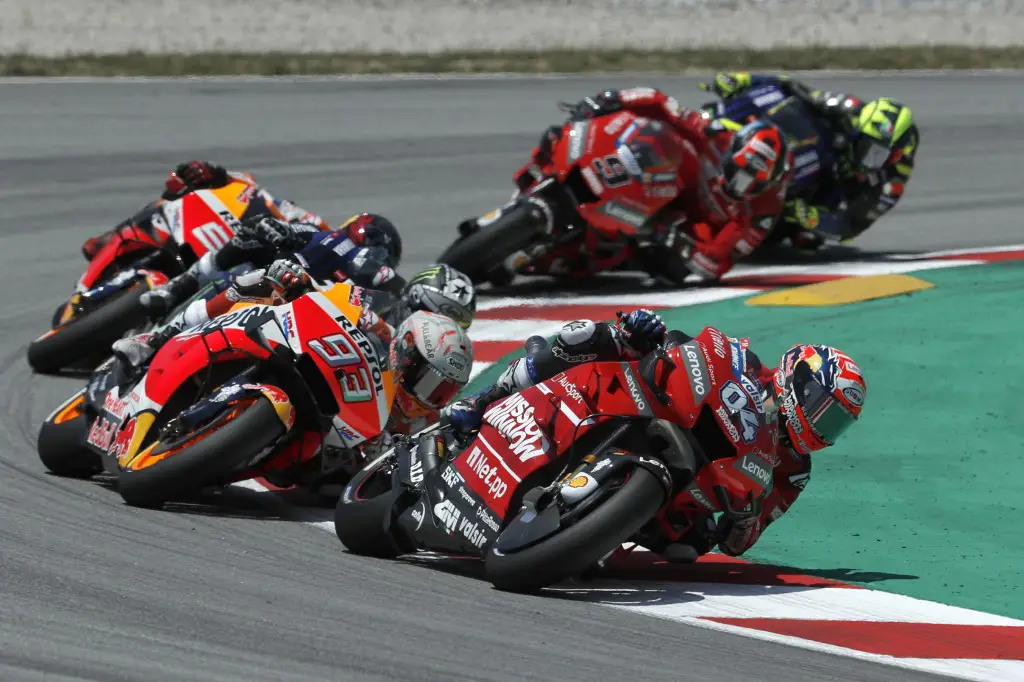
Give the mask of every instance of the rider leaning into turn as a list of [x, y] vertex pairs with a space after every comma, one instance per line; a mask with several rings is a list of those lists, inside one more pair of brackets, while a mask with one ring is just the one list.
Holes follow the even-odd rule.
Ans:
[[[717, 544], [722, 552], [734, 556], [744, 553], [756, 542], [765, 528], [788, 511], [810, 478], [811, 453], [833, 445], [846, 428], [860, 417], [867, 389], [862, 375], [851, 359], [840, 351], [823, 345], [796, 345], [784, 354], [777, 370], [765, 367], [743, 339], [738, 342], [744, 354], [747, 377], [764, 390], [766, 410], [778, 413], [769, 426], [777, 424], [778, 434], [772, 489], [763, 500], [715, 520], [712, 514], [696, 520], [687, 534], [677, 538], [664, 531], [642, 542], [650, 549], [677, 560], [691, 561]], [[478, 428], [488, 405], [585, 362], [635, 360], [662, 344], [670, 348], [693, 339], [680, 331], [667, 332], [659, 316], [647, 310], [636, 310], [621, 318], [619, 325], [581, 320], [565, 325], [550, 345], [541, 337], [532, 337], [526, 344], [527, 355], [512, 362], [491, 388], [451, 404], [441, 412], [443, 421], [465, 436]], [[670, 503], [662, 520], [671, 528], [677, 511]]]
[[[444, 264], [422, 271], [406, 286], [393, 309], [405, 317], [399, 320], [388, 314], [395, 327], [368, 307], [374, 292], [354, 286], [352, 294], [362, 309], [357, 325], [389, 359], [389, 364], [398, 380], [395, 399], [385, 430], [376, 437], [359, 444], [357, 451], [348, 445], [349, 439], [332, 430], [325, 437], [325, 453], [328, 459], [338, 462], [348, 474], [363, 464], [363, 457], [378, 453], [391, 444], [393, 434], [410, 435], [439, 420], [439, 412], [468, 382], [472, 364], [472, 344], [464, 329], [470, 325], [475, 308], [475, 294], [469, 279]], [[232, 278], [233, 285], [210, 300], [199, 299], [166, 324], [150, 333], [118, 340], [112, 347], [115, 357], [128, 366], [139, 369], [170, 339], [226, 312], [237, 302], [271, 305], [287, 303], [315, 289], [310, 274], [293, 260], [278, 259], [267, 268], [252, 271]]]
[[232, 182], [240, 181], [252, 186], [253, 194], [249, 201], [249, 207], [260, 213], [266, 213], [283, 221], [313, 226], [320, 230], [326, 230], [330, 228], [325, 220], [316, 214], [306, 210], [287, 200], [274, 197], [264, 188], [258, 185], [251, 174], [231, 171], [206, 161], [194, 160], [178, 165], [168, 176], [161, 198], [148, 204], [139, 215], [135, 216], [101, 235], [87, 239], [82, 246], [82, 251], [87, 260], [91, 260], [101, 248], [119, 228], [129, 225], [143, 216], [149, 215], [166, 202], [178, 199], [192, 191], [219, 188]]
[[[717, 279], [730, 269], [735, 261], [749, 254], [763, 241], [774, 225], [782, 209], [782, 202], [792, 167], [792, 155], [785, 137], [771, 122], [755, 122], [736, 131], [711, 124], [699, 112], [681, 108], [675, 99], [651, 88], [635, 88], [617, 91], [606, 91], [584, 99], [574, 106], [573, 117], [583, 120], [624, 110], [671, 126], [684, 140], [683, 154], [678, 166], [681, 194], [652, 220], [653, 244], [641, 255], [646, 269], [654, 275], [679, 285], [691, 272], [703, 278]], [[542, 139], [537, 162], [542, 165], [550, 159], [551, 149], [561, 134], [562, 127], [552, 127]], [[686, 225], [695, 238], [694, 251], [688, 258], [686, 241], [679, 238], [680, 228]]]
[[912, 173], [920, 136], [910, 108], [893, 99], [883, 98], [865, 102], [849, 94], [819, 91], [786, 76], [761, 75], [744, 72], [718, 73], [713, 83], [701, 86], [723, 98], [734, 96], [758, 85], [775, 85], [787, 95], [804, 101], [832, 133], [837, 162], [834, 172], [812, 197], [794, 198], [786, 202], [782, 220], [803, 230], [798, 248], [816, 249], [828, 241], [845, 241], [854, 239], [895, 206], [904, 193]]

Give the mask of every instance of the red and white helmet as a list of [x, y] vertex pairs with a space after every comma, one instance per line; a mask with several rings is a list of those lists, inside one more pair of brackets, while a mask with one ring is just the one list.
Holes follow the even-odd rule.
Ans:
[[423, 415], [446, 406], [468, 382], [473, 363], [472, 344], [465, 332], [456, 322], [448, 317], [427, 311], [416, 311], [403, 321], [395, 333], [390, 348], [390, 364], [398, 379], [396, 403], [405, 416], [411, 418]]
[[866, 383], [860, 369], [849, 356], [836, 349], [821, 345], [795, 345], [784, 354], [774, 377], [774, 387], [779, 400], [792, 446], [797, 452], [806, 455], [834, 444], [843, 432], [858, 419], [862, 411], [866, 395]]

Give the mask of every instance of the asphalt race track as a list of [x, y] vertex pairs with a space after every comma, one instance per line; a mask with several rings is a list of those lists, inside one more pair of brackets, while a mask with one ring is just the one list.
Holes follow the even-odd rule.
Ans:
[[[32, 376], [24, 357], [27, 343], [40, 334], [84, 267], [78, 244], [156, 196], [166, 170], [182, 159], [206, 158], [255, 173], [268, 188], [336, 221], [363, 208], [388, 214], [404, 232], [406, 274], [429, 262], [452, 239], [457, 221], [500, 204], [509, 196], [510, 177], [546, 125], [561, 120], [554, 102], [629, 83], [667, 88], [690, 106], [702, 103], [693, 78], [566, 78], [562, 79], [229, 81], [0, 84], [0, 386], [0, 679], [7, 680], [551, 680], [921, 680], [941, 678], [690, 627], [587, 603], [503, 594], [477, 579], [413, 564], [384, 563], [346, 555], [333, 535], [300, 522], [301, 514], [268, 495], [241, 490], [160, 513], [127, 508], [115, 491], [97, 482], [65, 481], [46, 474], [34, 451], [39, 422], [80, 380]], [[1024, 133], [1014, 112], [1024, 110], [1024, 74], [991, 74], [811, 78], [816, 83], [868, 96], [891, 93], [912, 106], [921, 122], [923, 149], [906, 202], [861, 241], [866, 250], [927, 250], [1020, 242], [1020, 163]]]

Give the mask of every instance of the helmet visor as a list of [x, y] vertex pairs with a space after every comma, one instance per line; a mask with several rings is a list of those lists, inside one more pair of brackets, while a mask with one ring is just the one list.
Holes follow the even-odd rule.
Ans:
[[876, 139], [864, 136], [860, 139], [857, 145], [857, 154], [859, 165], [864, 169], [870, 171], [876, 171], [882, 169], [888, 161], [891, 151], [887, 145]]
[[856, 418], [822, 386], [814, 377], [809, 366], [802, 362], [797, 365], [794, 375], [794, 387], [797, 399], [813, 431], [828, 445], [833, 445], [845, 430], [853, 424]]
[[462, 386], [458, 381], [442, 374], [424, 359], [420, 361], [413, 364], [406, 369], [402, 377], [402, 386], [410, 394], [425, 405], [433, 409], [441, 409], [457, 395]]

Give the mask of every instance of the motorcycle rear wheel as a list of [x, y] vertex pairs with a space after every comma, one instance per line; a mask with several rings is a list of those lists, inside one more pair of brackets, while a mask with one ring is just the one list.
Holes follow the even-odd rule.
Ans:
[[492, 545], [485, 558], [485, 569], [488, 580], [498, 589], [515, 592], [533, 592], [584, 572], [631, 537], [652, 518], [666, 500], [665, 489], [654, 475], [645, 469], [638, 467], [632, 471], [628, 480], [603, 503], [576, 523], [539, 542], [524, 549], [500, 555]]
[[58, 476], [73, 478], [87, 478], [103, 471], [103, 465], [100, 456], [84, 447], [84, 440], [89, 427], [88, 415], [82, 410], [85, 402], [84, 392], [80, 392], [76, 397], [69, 401], [41, 426], [37, 441], [37, 451], [41, 461], [48, 470]]
[[258, 398], [240, 414], [223, 423], [230, 413], [226, 413], [210, 426], [216, 427], [210, 434], [211, 427], [190, 434], [177, 442], [168, 444], [157, 442], [147, 446], [155, 457], [171, 450], [172, 455], [139, 469], [120, 469], [118, 479], [119, 493], [130, 506], [158, 508], [171, 499], [196, 492], [216, 482], [218, 478], [244, 466], [263, 449], [273, 444], [286, 431], [275, 409], [266, 398]]
[[36, 373], [52, 373], [86, 360], [109, 357], [111, 344], [134, 326], [146, 320], [146, 312], [140, 301], [141, 296], [150, 289], [146, 284], [140, 284], [115, 295], [111, 300], [95, 310], [56, 328], [53, 333], [31, 342], [28, 349], [28, 363]]
[[544, 228], [544, 218], [538, 215], [539, 209], [527, 202], [523, 201], [509, 209], [496, 220], [457, 240], [438, 258], [438, 262], [447, 264], [465, 274], [476, 284], [487, 282], [493, 269], [502, 266], [506, 258], [530, 245]]

